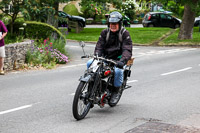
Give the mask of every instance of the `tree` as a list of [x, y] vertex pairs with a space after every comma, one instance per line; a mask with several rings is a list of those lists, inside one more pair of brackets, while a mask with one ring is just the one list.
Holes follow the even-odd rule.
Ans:
[[[200, 5], [200, 0], [170, 0], [176, 2], [177, 4], [185, 6], [184, 7], [184, 13], [182, 19], [182, 23], [180, 29], [179, 36], [178, 34], [178, 39], [182, 39], [180, 40], [187, 39], [192, 39], [193, 29], [194, 22], [196, 14], [200, 9], [199, 7]], [[160, 3], [161, 3], [165, 5], [167, 5], [167, 4], [169, 0], [165, 1], [167, 0], [152, 0]]]
[[98, 17], [99, 18], [101, 18], [105, 12], [103, 8], [105, 7], [101, 6], [106, 3], [104, 3], [92, 0], [82, 0], [80, 4], [81, 8], [82, 13], [83, 11], [84, 17], [89, 18], [93, 18], [94, 20]]
[[181, 26], [180, 29], [179, 36], [178, 34], [178, 39], [182, 39], [180, 40], [187, 39], [192, 39], [193, 30], [194, 22], [196, 14], [196, 12], [197, 8], [200, 3], [200, 0], [193, 0], [189, 1], [189, 0], [185, 3], [184, 8], [184, 13]]
[[[51, 6], [55, 9], [55, 14], [48, 14], [47, 23], [52, 25], [57, 28], [58, 26], [58, 18], [57, 20], [58, 17], [59, 3], [66, 3], [70, 1], [70, 0], [51, 0], [45, 1], [47, 0], [40, 0], [43, 2]], [[71, 0], [72, 1], [74, 0]]]
[[[18, 14], [23, 10], [24, 1], [22, 0], [2, 0], [0, 3], [0, 10], [5, 14], [11, 17], [11, 21], [10, 26], [11, 24], [10, 29], [11, 27], [10, 32], [12, 36], [13, 33], [13, 27], [14, 23], [17, 18]], [[10, 6], [10, 10], [8, 12], [8, 9], [7, 11], [5, 7], [9, 5]]]
[[23, 16], [28, 20], [39, 21], [46, 22], [47, 18], [47, 15], [50, 14], [55, 14], [55, 9], [47, 3], [45, 3], [41, 0], [24, 0], [24, 8], [22, 12]]

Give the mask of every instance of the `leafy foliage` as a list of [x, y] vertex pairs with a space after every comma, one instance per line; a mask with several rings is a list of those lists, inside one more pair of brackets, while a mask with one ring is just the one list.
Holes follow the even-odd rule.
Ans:
[[103, 9], [102, 2], [96, 2], [92, 0], [82, 0], [80, 4], [81, 6], [81, 10], [86, 18], [91, 18], [95, 19], [96, 18], [100, 18], [101, 20], [101, 16], [102, 18], [105, 14], [104, 7]]
[[122, 3], [121, 11], [126, 15], [132, 20], [134, 19], [135, 9], [135, 4], [133, 0], [129, 0], [127, 1]]
[[46, 38], [43, 42], [39, 41], [40, 42], [34, 42], [34, 44], [27, 53], [26, 59], [26, 63], [27, 63], [34, 66], [42, 66], [46, 68], [51, 68], [55, 66], [57, 64], [55, 63], [62, 64], [67, 63], [68, 61], [68, 57], [64, 54], [66, 54], [65, 47], [65, 43], [63, 46], [63, 41], [61, 40], [54, 41], [53, 39]]
[[56, 33], [58, 36], [58, 38], [61, 38], [64, 42], [65, 40], [65, 38], [59, 30], [52, 26], [45, 23], [38, 22], [32, 21], [26, 21], [27, 26], [26, 26], [25, 30], [26, 32], [26, 36], [31, 38], [44, 39], [52, 35], [52, 33]]
[[77, 11], [79, 10], [76, 8], [74, 4], [67, 4], [63, 9], [63, 11], [71, 15], [79, 16], [81, 14]]
[[[196, 14], [198, 17], [200, 14], [200, 0], [196, 0], [192, 1], [193, 0], [166, 0], [168, 1], [164, 0], [152, 0], [152, 2], [161, 3], [164, 5], [165, 9], [167, 9], [173, 12], [179, 16], [181, 17], [183, 16], [184, 8], [185, 5], [189, 5], [191, 8]], [[195, 1], [195, 3], [194, 5], [194, 1]]]
[[24, 8], [22, 12], [24, 16], [26, 19], [27, 20], [33, 20], [42, 21], [46, 22], [47, 18], [47, 15], [50, 14], [55, 14], [55, 8], [53, 6], [46, 2], [45, 3], [41, 0], [24, 0]]

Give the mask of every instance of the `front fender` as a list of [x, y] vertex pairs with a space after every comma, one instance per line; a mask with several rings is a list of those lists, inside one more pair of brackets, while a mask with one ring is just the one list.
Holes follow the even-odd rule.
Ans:
[[81, 76], [79, 80], [79, 81], [88, 82], [92, 80], [92, 75], [87, 75], [85, 76]]

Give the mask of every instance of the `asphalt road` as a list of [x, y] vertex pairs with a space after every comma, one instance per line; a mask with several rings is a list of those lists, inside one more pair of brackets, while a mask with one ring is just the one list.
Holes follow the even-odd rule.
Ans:
[[[101, 28], [107, 28], [107, 25], [86, 25], [85, 29], [86, 28], [98, 28], [96, 27]], [[142, 24], [131, 24], [130, 27], [133, 28], [143, 28]]]
[[[73, 118], [72, 111], [72, 106], [73, 96], [77, 86], [79, 77], [81, 76], [86, 68], [86, 59], [83, 60], [79, 58], [82, 54], [82, 51], [77, 42], [68, 42], [66, 47], [71, 55], [71, 61], [67, 64], [59, 67], [53, 70], [45, 70], [22, 72], [12, 72], [8, 73], [4, 76], [0, 76], [0, 133], [86, 133], [122, 133], [139, 126], [147, 122], [152, 121], [178, 125], [189, 126], [200, 128], [200, 96], [199, 98], [200, 90], [200, 48], [172, 47], [133, 47], [133, 55], [136, 59], [132, 68], [132, 75], [128, 82], [132, 87], [124, 92], [120, 101], [116, 107], [112, 108], [107, 105], [102, 109], [96, 106], [91, 110], [84, 120], [77, 121]], [[86, 44], [85, 53], [93, 53], [94, 44]]]

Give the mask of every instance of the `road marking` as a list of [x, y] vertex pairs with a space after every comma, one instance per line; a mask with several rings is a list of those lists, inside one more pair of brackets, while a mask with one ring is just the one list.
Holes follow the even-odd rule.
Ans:
[[198, 48], [191, 48], [187, 49], [172, 49], [166, 50], [152, 51], [147, 52], [143, 53], [145, 52], [139, 53], [135, 56], [134, 57], [150, 56], [152, 55], [165, 54], [175, 53], [182, 52], [183, 52], [195, 50]]
[[[69, 45], [65, 47], [67, 47], [78, 48], [76, 47], [81, 48], [81, 46], [73, 46], [71, 45], [69, 46]], [[96, 47], [96, 45], [86, 45], [86, 47]], [[137, 49], [141, 49], [139, 48], [131, 48], [135, 50]]]
[[131, 48], [136, 50], [137, 49], [141, 49], [139, 48]]
[[20, 110], [32, 107], [32, 105], [26, 105], [24, 106], [23, 106], [12, 109], [0, 112], [0, 115], [9, 113]]
[[69, 94], [72, 96], [73, 96], [76, 94], [74, 93]]
[[82, 64], [80, 64], [67, 66], [61, 67], [62, 68], [68, 68], [80, 66], [84, 66], [85, 65], [86, 67], [86, 63]]
[[137, 81], [139, 80], [130, 80], [132, 81], [127, 81], [127, 83], [139, 82]]
[[164, 76], [176, 73], [186, 71], [190, 69], [192, 69], [192, 67], [188, 67], [183, 69], [182, 69], [170, 72], [161, 74], [161, 76]]
[[[65, 47], [76, 48], [81, 48], [81, 46], [74, 46], [70, 45], [72, 46], [67, 46]], [[86, 45], [86, 47], [95, 47], [95, 45]]]
[[191, 48], [189, 49], [184, 49], [180, 51], [190, 51], [198, 49], [196, 48]]

